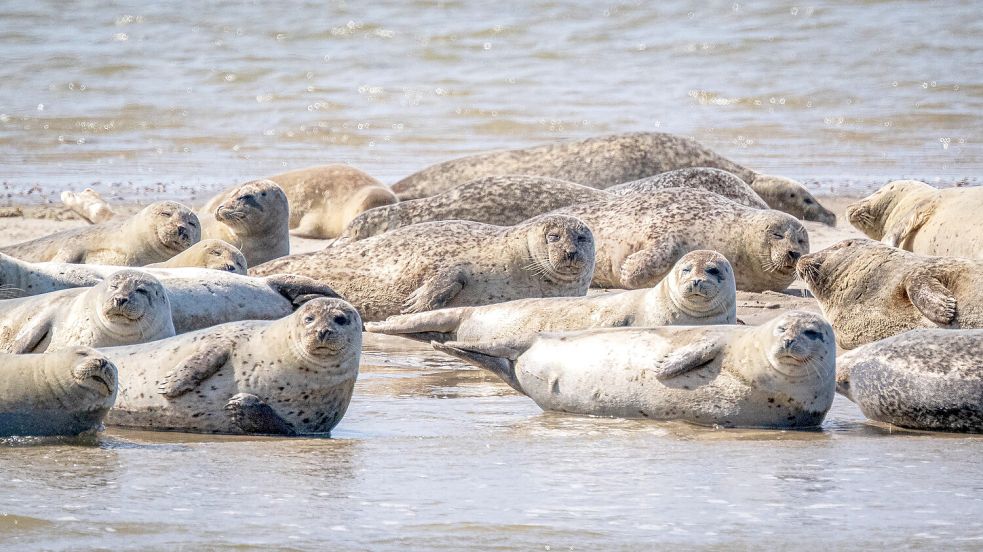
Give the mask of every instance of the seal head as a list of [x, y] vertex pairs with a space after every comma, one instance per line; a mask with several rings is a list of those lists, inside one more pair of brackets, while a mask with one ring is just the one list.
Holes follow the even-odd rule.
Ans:
[[593, 234], [586, 224], [574, 217], [561, 215], [545, 215], [532, 219], [518, 228], [526, 232], [529, 262], [526, 268], [537, 273], [547, 280], [558, 284], [575, 282], [585, 279], [589, 282], [592, 277], [595, 259], [595, 247]]
[[902, 202], [913, 195], [933, 195], [937, 190], [924, 182], [913, 180], [898, 180], [889, 183], [870, 195], [848, 206], [846, 211], [847, 217], [850, 223], [869, 237], [876, 240], [882, 240], [886, 235], [888, 226], [898, 218], [896, 211], [901, 211]]
[[[317, 366], [335, 365], [339, 363], [338, 355], [344, 353], [353, 354], [360, 349], [361, 343], [362, 321], [356, 309], [344, 300], [331, 298], [318, 298], [306, 302], [291, 317], [292, 323], [290, 328], [291, 344], [296, 355], [310, 365]], [[351, 374], [338, 374], [346, 377]]]
[[132, 342], [133, 336], [148, 337], [158, 336], [162, 331], [173, 335], [173, 326], [170, 304], [163, 285], [154, 277], [148, 273], [136, 270], [125, 270], [114, 273], [98, 286], [102, 289], [96, 296], [96, 319], [106, 332], [118, 339], [125, 339]]
[[264, 179], [248, 182], [238, 187], [223, 201], [215, 208], [215, 219], [233, 229], [237, 235], [258, 235], [273, 230], [277, 230], [279, 225], [288, 220], [289, 212], [288, 200], [282, 188], [271, 180]]
[[199, 241], [201, 237], [200, 223], [196, 215], [187, 207], [179, 203], [171, 201], [164, 201], [151, 204], [141, 212], [152, 221], [154, 235], [164, 253], [169, 257], [180, 253]]
[[744, 282], [753, 282], [762, 284], [754, 286], [763, 289], [785, 289], [795, 278], [795, 269], [797, 261], [810, 250], [808, 233], [798, 220], [782, 212], [770, 210], [762, 211], [754, 216], [745, 233], [747, 255], [753, 258], [737, 263], [735, 271], [747, 270], [752, 273], [743, 278], [738, 274], [737, 279]]
[[725, 311], [736, 293], [736, 283], [731, 264], [724, 256], [714, 251], [698, 250], [687, 254], [680, 259], [667, 277], [667, 287], [669, 299], [679, 310], [695, 318], [702, 318], [716, 316]]
[[832, 226], [836, 225], [836, 217], [834, 213], [821, 205], [818, 201], [802, 184], [789, 178], [758, 173], [754, 178], [752, 186], [756, 193], [772, 208], [787, 212], [800, 219], [818, 222]]

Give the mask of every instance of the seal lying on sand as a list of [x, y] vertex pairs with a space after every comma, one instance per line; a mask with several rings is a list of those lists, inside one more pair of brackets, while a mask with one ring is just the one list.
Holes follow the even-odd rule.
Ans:
[[491, 371], [521, 393], [530, 397], [543, 409], [580, 414], [662, 420], [681, 420], [702, 425], [790, 428], [816, 427], [823, 421], [834, 397], [835, 347], [831, 326], [816, 314], [793, 311], [776, 318], [762, 326], [708, 326], [598, 329], [567, 333], [542, 334], [527, 342], [507, 340], [477, 343], [451, 342], [444, 344], [434, 343], [434, 348]]
[[665, 133], [638, 132], [596, 137], [577, 141], [560, 142], [516, 150], [488, 152], [443, 162], [418, 172], [394, 184], [393, 191], [403, 200], [432, 196], [465, 182], [488, 176], [518, 174], [556, 178], [602, 189], [680, 168], [701, 167], [717, 168], [733, 173], [749, 184], [772, 208], [784, 211], [802, 219], [835, 224], [835, 214], [824, 208], [800, 183], [787, 178], [762, 174], [732, 162], [692, 139]]
[[719, 169], [701, 167], [675, 170], [608, 188], [607, 191], [616, 195], [625, 195], [639, 193], [650, 193], [660, 190], [679, 187], [700, 189], [715, 193], [742, 205], [760, 209], [769, 209], [768, 205], [755, 191], [736, 175]]
[[171, 268], [194, 267], [225, 271], [245, 275], [248, 269], [247, 261], [239, 249], [221, 240], [213, 239], [209, 239], [201, 241], [179, 254], [164, 262], [146, 265], [145, 268]]
[[14, 353], [37, 353], [77, 345], [97, 347], [146, 342], [173, 336], [175, 331], [171, 315], [171, 307], [163, 286], [157, 279], [147, 273], [135, 270], [121, 270], [94, 287], [59, 291], [39, 296], [0, 301], [0, 351]]
[[917, 329], [863, 346], [840, 357], [837, 361], [837, 391], [856, 403], [868, 418], [908, 428], [939, 431], [983, 432], [983, 330], [961, 330]]
[[282, 273], [304, 275], [324, 281], [357, 307], [364, 320], [379, 320], [395, 314], [421, 312], [445, 307], [481, 305], [531, 297], [582, 296], [588, 289], [594, 264], [594, 242], [590, 229], [581, 221], [570, 216], [544, 215], [515, 226], [503, 227], [465, 221], [442, 221], [412, 225], [361, 241], [346, 243], [316, 252], [278, 259], [250, 269], [250, 274], [259, 276]]
[[293, 315], [274, 321], [248, 321], [226, 324], [179, 336], [154, 344], [110, 348], [102, 350], [120, 369], [119, 393], [115, 406], [107, 418], [107, 424], [146, 429], [209, 433], [310, 434], [326, 434], [339, 422], [348, 407], [358, 371], [361, 346], [361, 320], [353, 307], [342, 300], [320, 298], [308, 302]]
[[851, 224], [871, 238], [882, 241], [886, 244], [924, 255], [950, 256], [983, 259], [983, 231], [978, 223], [983, 206], [983, 187], [937, 189], [923, 182], [912, 180], [902, 180], [889, 183], [873, 194], [849, 206], [846, 213]]
[[699, 250], [683, 255], [666, 278], [653, 288], [604, 294], [587, 297], [569, 297], [538, 299], [526, 299], [477, 307], [461, 307], [392, 317], [383, 322], [366, 324], [367, 331], [395, 335], [423, 341], [448, 341], [485, 342], [503, 339], [529, 340], [536, 333], [608, 327], [647, 327], [669, 325], [707, 325], [736, 323], [736, 290], [731, 264], [721, 255], [712, 251]]
[[103, 419], [115, 401], [117, 390], [117, 369], [101, 353], [86, 347], [73, 347], [38, 355], [18, 355], [0, 354], [0, 437], [19, 436], [71, 436], [100, 429]]
[[223, 240], [239, 248], [250, 266], [287, 255], [290, 251], [289, 234], [289, 224], [290, 208], [287, 196], [282, 188], [271, 180], [255, 180], [232, 188], [212, 198], [204, 207], [201, 216], [203, 237]]
[[504, 226], [513, 225], [563, 206], [606, 197], [608, 193], [592, 188], [556, 179], [532, 176], [492, 176], [466, 183], [431, 197], [402, 202], [365, 211], [350, 222], [340, 238], [344, 239], [359, 240], [409, 225], [442, 220], [466, 220]]
[[634, 289], [654, 286], [670, 271], [675, 262], [687, 252], [699, 249], [715, 250], [725, 256], [733, 266], [738, 289], [746, 291], [783, 290], [795, 279], [795, 261], [809, 250], [808, 233], [798, 220], [779, 211], [749, 208], [707, 191], [687, 188], [671, 188], [650, 193], [619, 196], [564, 207], [552, 213], [580, 218], [592, 229], [597, 245], [597, 261], [593, 281], [593, 287]]
[[51, 261], [84, 264], [103, 264], [127, 266], [138, 266], [165, 261], [187, 249], [201, 239], [198, 217], [187, 207], [173, 201], [164, 201], [151, 204], [130, 218], [118, 219], [88, 227], [66, 230], [37, 239], [1, 248], [1, 252], [25, 261], [34, 262]]
[[803, 257], [798, 263], [798, 272], [818, 301], [826, 318], [833, 324], [839, 346], [849, 349], [916, 328], [983, 328], [983, 288], [979, 284], [979, 276], [983, 271], [983, 262], [969, 259], [921, 256], [866, 239], [853, 239], [840, 242], [826, 249]]

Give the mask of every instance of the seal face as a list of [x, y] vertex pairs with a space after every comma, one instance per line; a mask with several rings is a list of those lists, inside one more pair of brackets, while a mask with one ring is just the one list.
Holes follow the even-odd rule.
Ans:
[[153, 232], [162, 248], [172, 256], [180, 253], [199, 241], [201, 237], [200, 223], [197, 217], [190, 209], [179, 203], [171, 201], [165, 201], [152, 204], [143, 210], [153, 226]]
[[[715, 251], [697, 250], [686, 254], [679, 260], [665, 280], [666, 294], [674, 307], [692, 319], [698, 320], [711, 319], [733, 312], [736, 307], [736, 285], [732, 267], [727, 259]], [[735, 320], [721, 321], [716, 323], [732, 323], [737, 320], [734, 315]]]
[[165, 262], [148, 265], [146, 268], [167, 268], [198, 267], [224, 271], [243, 275], [247, 273], [248, 266], [245, 257], [239, 249], [221, 240], [215, 239], [207, 239], [201, 241]]
[[289, 205], [287, 195], [278, 184], [270, 180], [256, 180], [234, 187], [215, 197], [206, 206], [202, 219], [205, 237], [225, 241], [239, 248], [249, 265], [256, 265], [289, 254]]

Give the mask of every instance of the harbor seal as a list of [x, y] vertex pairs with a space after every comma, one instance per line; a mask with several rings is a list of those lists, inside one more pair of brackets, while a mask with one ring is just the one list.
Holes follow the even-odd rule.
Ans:
[[97, 431], [116, 398], [117, 388], [117, 371], [115, 366], [96, 350], [84, 347], [73, 347], [38, 355], [22, 355], [0, 354], [0, 437], [21, 436], [71, 436]]
[[579, 218], [593, 230], [597, 251], [597, 261], [592, 285], [596, 287], [634, 289], [654, 286], [670, 271], [675, 262], [687, 252], [699, 249], [715, 250], [725, 256], [732, 264], [738, 289], [745, 291], [784, 290], [795, 278], [795, 262], [809, 250], [808, 233], [799, 221], [783, 212], [750, 208], [708, 191], [688, 188], [670, 188], [649, 193], [619, 196], [569, 206], [551, 212]]
[[419, 312], [447, 307], [481, 305], [530, 297], [583, 296], [588, 289], [594, 264], [594, 242], [590, 229], [575, 217], [545, 214], [515, 226], [503, 227], [467, 221], [444, 221], [416, 224], [363, 240], [347, 243], [315, 252], [278, 259], [250, 269], [250, 274], [258, 276], [281, 273], [304, 275], [323, 281], [355, 305], [365, 320], [380, 320], [392, 315]]
[[413, 224], [443, 220], [466, 220], [504, 226], [510, 226], [561, 207], [608, 196], [606, 192], [578, 184], [550, 178], [531, 176], [506, 176], [487, 177], [466, 183], [431, 197], [401, 202], [365, 211], [350, 222], [339, 238], [355, 241]]
[[356, 310], [343, 300], [320, 298], [309, 301], [294, 314], [275, 321], [249, 321], [230, 323], [175, 337], [153, 344], [108, 348], [101, 351], [119, 367], [120, 379], [118, 398], [106, 421], [110, 425], [156, 430], [238, 434], [327, 434], [342, 418], [349, 404], [359, 368], [362, 323]]
[[983, 433], [983, 330], [918, 329], [862, 346], [841, 356], [837, 361], [837, 391], [855, 403], [868, 418], [902, 427], [923, 430]]
[[434, 348], [491, 371], [544, 409], [588, 415], [687, 421], [695, 424], [728, 427], [803, 428], [820, 426], [834, 398], [835, 350], [832, 328], [817, 314], [793, 311], [776, 318], [761, 326], [716, 326], [596, 329], [570, 333], [540, 334], [528, 342], [510, 341], [434, 343]]
[[924, 255], [964, 257], [983, 260], [983, 231], [977, 222], [983, 207], [983, 187], [937, 189], [923, 182], [912, 180], [892, 181], [869, 196], [847, 207], [847, 216], [852, 225], [871, 238], [882, 241], [886, 244]]
[[226, 242], [216, 239], [207, 239], [201, 241], [175, 256], [164, 262], [146, 265], [145, 268], [169, 268], [196, 267], [224, 271], [245, 275], [248, 269], [247, 261], [239, 249]]
[[625, 195], [639, 193], [651, 193], [658, 190], [677, 187], [702, 189], [722, 196], [742, 205], [760, 209], [769, 209], [768, 204], [749, 186], [745, 182], [735, 175], [723, 170], [703, 167], [673, 170], [653, 176], [607, 188], [607, 191], [616, 195]]
[[834, 327], [839, 345], [846, 350], [916, 328], [983, 328], [983, 288], [978, 284], [983, 268], [983, 262], [969, 259], [921, 256], [866, 239], [852, 239], [839, 242], [826, 249], [803, 257], [799, 260], [797, 270], [809, 289], [818, 301], [824, 314]]
[[39, 295], [60, 290], [81, 287], [90, 287], [96, 285], [104, 279], [94, 274], [86, 265], [80, 265], [64, 263], [55, 263], [58, 268], [53, 268], [47, 263], [31, 263], [0, 253], [0, 300]]
[[665, 133], [636, 132], [588, 138], [583, 140], [560, 142], [516, 150], [487, 152], [443, 162], [420, 171], [395, 183], [392, 188], [401, 201], [434, 195], [458, 185], [481, 177], [508, 174], [518, 174], [556, 178], [602, 189], [681, 168], [707, 167], [725, 170], [742, 178], [772, 208], [787, 212], [801, 219], [821, 222], [830, 225], [835, 224], [835, 215], [821, 205], [803, 185], [791, 179], [759, 173], [727, 159], [692, 139]]
[[290, 251], [289, 234], [290, 207], [284, 190], [276, 183], [270, 180], [257, 180], [236, 186], [212, 198], [204, 207], [201, 216], [203, 238], [217, 239], [227, 242], [239, 248], [250, 266], [287, 255]]
[[164, 201], [151, 204], [129, 218], [116, 219], [89, 227], [66, 230], [37, 239], [1, 248], [0, 252], [28, 262], [54, 261], [81, 264], [105, 264], [127, 266], [138, 266], [165, 261], [187, 249], [199, 241], [201, 236], [199, 219], [191, 210], [177, 202]]
[[462, 307], [391, 317], [384, 322], [366, 324], [367, 331], [401, 336], [422, 341], [445, 341], [482, 342], [506, 339], [526, 340], [538, 333], [609, 327], [646, 327], [670, 325], [708, 325], [736, 323], [736, 287], [731, 265], [721, 254], [711, 251], [699, 250], [685, 254], [675, 265], [670, 273], [655, 288], [609, 293], [587, 297], [533, 298], [477, 307]]
[[146, 342], [173, 336], [175, 332], [171, 314], [171, 306], [162, 284], [154, 277], [144, 272], [130, 269], [117, 272], [92, 288], [69, 289], [38, 296], [0, 301], [0, 352], [17, 353], [38, 353], [74, 345], [97, 347]]
[[289, 199], [291, 208], [289, 225], [291, 233], [301, 237], [326, 239], [338, 237], [351, 221], [361, 213], [370, 209], [397, 203], [397, 197], [387, 186], [359, 169], [344, 164], [329, 164], [291, 171], [270, 177], [283, 188]]

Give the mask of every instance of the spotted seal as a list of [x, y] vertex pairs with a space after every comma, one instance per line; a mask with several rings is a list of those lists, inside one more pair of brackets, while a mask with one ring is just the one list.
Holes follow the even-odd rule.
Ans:
[[618, 195], [625, 195], [639, 193], [651, 193], [658, 190], [677, 187], [702, 189], [722, 196], [742, 205], [760, 209], [769, 209], [767, 203], [749, 186], [745, 182], [735, 175], [723, 170], [703, 167], [673, 170], [653, 176], [607, 188], [608, 192]]

